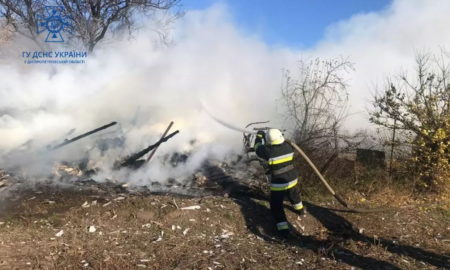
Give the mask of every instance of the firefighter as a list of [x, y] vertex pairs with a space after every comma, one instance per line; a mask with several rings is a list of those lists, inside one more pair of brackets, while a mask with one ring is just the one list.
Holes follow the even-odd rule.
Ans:
[[301, 199], [299, 191], [298, 178], [298, 173], [294, 166], [294, 150], [285, 140], [280, 130], [276, 129], [270, 129], [266, 132], [259, 130], [256, 136], [254, 148], [257, 155], [266, 161], [269, 169], [267, 174], [270, 179], [270, 208], [276, 223], [277, 232], [281, 237], [285, 238], [289, 236], [289, 227], [283, 206], [284, 197], [287, 197], [299, 215], [305, 216], [306, 212]]

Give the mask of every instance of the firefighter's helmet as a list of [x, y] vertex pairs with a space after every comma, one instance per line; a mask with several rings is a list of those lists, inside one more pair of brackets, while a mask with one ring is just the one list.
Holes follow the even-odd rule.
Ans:
[[285, 140], [282, 133], [279, 129], [269, 129], [266, 136], [267, 136], [267, 140], [271, 145], [275, 145], [282, 144]]

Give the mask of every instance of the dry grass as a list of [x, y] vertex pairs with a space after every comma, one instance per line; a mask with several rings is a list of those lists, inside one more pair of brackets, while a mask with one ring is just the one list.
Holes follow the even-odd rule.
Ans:
[[[105, 195], [67, 190], [51, 191], [42, 193], [26, 192], [2, 213], [0, 229], [0, 269], [283, 269], [348, 269], [352, 266], [377, 269], [394, 266], [406, 269], [436, 269], [436, 263], [450, 253], [450, 222], [448, 209], [425, 200], [420, 202], [404, 197], [400, 197], [387, 189], [378, 196], [370, 197], [371, 203], [380, 204], [387, 200], [405, 208], [382, 213], [362, 214], [335, 213], [316, 205], [310, 205], [310, 215], [302, 220], [289, 211], [289, 219], [302, 235], [289, 242], [281, 242], [275, 239], [271, 230], [271, 220], [266, 201], [241, 198], [208, 197], [202, 198], [185, 198], [170, 196], [136, 196], [116, 194]], [[428, 251], [435, 256], [435, 260], [421, 258], [421, 251]], [[368, 206], [368, 202], [355, 197], [352, 203]], [[181, 210], [182, 207], [200, 205], [200, 210]], [[95, 226], [95, 232], [89, 232], [89, 226]], [[65, 232], [59, 237], [55, 235], [62, 230]], [[353, 224], [352, 228], [343, 226], [347, 223]], [[410, 247], [418, 249], [407, 253]]]

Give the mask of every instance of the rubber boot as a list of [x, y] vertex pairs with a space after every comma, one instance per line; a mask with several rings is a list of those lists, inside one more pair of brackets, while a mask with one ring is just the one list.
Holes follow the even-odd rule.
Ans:
[[277, 236], [282, 239], [286, 239], [285, 240], [289, 238], [290, 234], [290, 230], [288, 229], [283, 229], [285, 230], [281, 230], [277, 231]]

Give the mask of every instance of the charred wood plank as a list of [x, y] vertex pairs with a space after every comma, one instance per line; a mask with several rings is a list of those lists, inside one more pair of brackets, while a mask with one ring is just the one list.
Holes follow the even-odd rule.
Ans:
[[156, 148], [161, 144], [165, 142], [180, 132], [177, 130], [162, 138], [157, 142], [155, 144], [151, 145], [144, 149], [134, 154], [129, 156], [118, 162], [114, 165], [114, 169], [119, 169], [125, 167], [130, 167], [137, 168], [144, 164], [145, 161], [141, 161], [140, 158], [141, 158], [145, 155], [152, 150]]
[[108, 128], [117, 124], [117, 122], [115, 121], [108, 124], [95, 129], [80, 135], [75, 137], [71, 139], [67, 139], [63, 142], [57, 145], [50, 148], [51, 150], [55, 150], [65, 146], [81, 139], [91, 135], [100, 131]]

